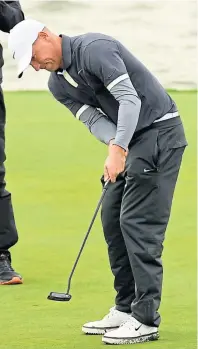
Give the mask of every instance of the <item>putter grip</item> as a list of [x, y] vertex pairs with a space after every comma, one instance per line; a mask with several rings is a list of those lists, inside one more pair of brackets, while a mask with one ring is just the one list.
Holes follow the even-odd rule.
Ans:
[[103, 189], [107, 189], [107, 188], [111, 181], [109, 180], [111, 179], [109, 179], [105, 182], [104, 187]]

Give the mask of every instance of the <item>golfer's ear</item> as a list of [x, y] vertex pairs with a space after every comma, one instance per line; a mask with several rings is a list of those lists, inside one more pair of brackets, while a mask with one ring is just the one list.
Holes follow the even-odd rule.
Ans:
[[41, 39], [48, 40], [49, 38], [49, 37], [48, 33], [47, 33], [43, 31], [41, 31], [40, 33], [39, 31], [38, 37]]

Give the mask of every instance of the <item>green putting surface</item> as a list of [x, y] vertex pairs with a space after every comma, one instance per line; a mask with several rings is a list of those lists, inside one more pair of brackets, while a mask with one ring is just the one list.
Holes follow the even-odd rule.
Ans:
[[[53, 302], [46, 299], [50, 291], [64, 292], [67, 284], [67, 279], [101, 194], [100, 177], [103, 171], [103, 165], [107, 152], [106, 146], [98, 142], [80, 122], [70, 115], [65, 107], [57, 103], [48, 92], [7, 92], [5, 96], [7, 107], [7, 148], [7, 189], [12, 192], [16, 220], [20, 238], [19, 243], [12, 249], [13, 267], [24, 276], [24, 286], [0, 286], [0, 326], [1, 332], [0, 349], [98, 349], [104, 347], [99, 336], [88, 336], [81, 334], [81, 327], [84, 322], [96, 320], [105, 315], [114, 303], [113, 279], [109, 269], [107, 253], [99, 216], [97, 218], [72, 282], [72, 299], [69, 303]], [[164, 278], [163, 297], [160, 311], [162, 316], [159, 341], [135, 345], [140, 349], [196, 349], [196, 343], [196, 92], [176, 92], [170, 91], [178, 104], [183, 120], [189, 145], [185, 152], [184, 159], [175, 194], [170, 222], [167, 231], [163, 254], [164, 268]]]

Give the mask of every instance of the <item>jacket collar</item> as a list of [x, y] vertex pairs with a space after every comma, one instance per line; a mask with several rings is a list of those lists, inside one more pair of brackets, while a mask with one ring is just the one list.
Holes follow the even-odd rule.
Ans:
[[72, 56], [71, 47], [71, 38], [65, 35], [60, 35], [61, 38], [62, 36], [62, 49], [63, 65], [63, 70], [67, 70], [71, 64], [71, 54]]

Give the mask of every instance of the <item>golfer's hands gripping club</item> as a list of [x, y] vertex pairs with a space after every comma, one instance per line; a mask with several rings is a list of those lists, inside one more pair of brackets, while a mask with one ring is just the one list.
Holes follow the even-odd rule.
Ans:
[[112, 139], [109, 144], [108, 150], [109, 154], [105, 162], [104, 167], [104, 181], [110, 180], [113, 184], [115, 182], [118, 175], [123, 172], [125, 168], [126, 158], [128, 154], [128, 151], [118, 146], [113, 144], [114, 139], [113, 141]]

